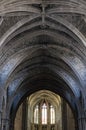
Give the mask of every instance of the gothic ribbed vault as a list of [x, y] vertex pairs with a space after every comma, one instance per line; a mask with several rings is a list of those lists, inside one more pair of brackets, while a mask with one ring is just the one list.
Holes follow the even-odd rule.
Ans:
[[14, 116], [20, 103], [22, 102], [25, 97], [35, 92], [36, 91], [45, 89], [56, 93], [65, 98], [70, 105], [75, 114], [78, 124], [79, 130], [86, 130], [86, 125], [84, 121], [83, 121], [82, 125], [78, 122], [83, 120], [86, 118], [86, 0], [61, 0], [63, 1], [57, 0], [21, 0], [0, 0], [0, 108], [2, 121], [5, 119], [10, 120], [11, 124], [13, 121], [15, 116]]

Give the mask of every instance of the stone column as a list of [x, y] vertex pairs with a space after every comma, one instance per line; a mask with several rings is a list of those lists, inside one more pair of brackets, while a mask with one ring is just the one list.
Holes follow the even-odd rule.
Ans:
[[2, 112], [0, 110], [0, 130], [1, 130], [1, 118]]
[[86, 130], [86, 117], [80, 117], [78, 120], [78, 122], [79, 130]]
[[62, 103], [62, 130], [67, 130], [67, 106], [65, 100], [63, 100]]
[[25, 99], [24, 103], [23, 101], [22, 110], [22, 130], [27, 130], [27, 99]]
[[9, 130], [9, 119], [1, 119], [1, 130]]
[[31, 128], [31, 113], [30, 106], [28, 100], [27, 101], [27, 130], [30, 130]]
[[32, 112], [31, 124], [31, 129], [34, 130], [35, 130], [34, 121], [34, 109], [30, 112]]

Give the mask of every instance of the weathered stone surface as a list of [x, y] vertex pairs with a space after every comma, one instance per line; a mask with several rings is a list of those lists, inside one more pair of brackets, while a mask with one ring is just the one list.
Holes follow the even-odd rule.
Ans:
[[[14, 114], [16, 111], [17, 106], [24, 97], [31, 94], [38, 90], [43, 88], [43, 84], [47, 87], [44, 88], [52, 91], [56, 91], [57, 94], [62, 94], [67, 101], [70, 102], [71, 107], [76, 111], [77, 115], [77, 120], [81, 123], [78, 130], [86, 130], [85, 121], [81, 120], [84, 114], [84, 120], [85, 120], [86, 102], [86, 0], [70, 0], [72, 1], [66, 0], [61, 1], [55, 0], [16, 0], [0, 0], [0, 110], [2, 113], [2, 119], [10, 119], [12, 127], [13, 125], [14, 116], [11, 118], [10, 116]], [[3, 97], [5, 101], [3, 106]], [[34, 84], [37, 87], [33, 87]], [[55, 87], [52, 86], [55, 85]]]

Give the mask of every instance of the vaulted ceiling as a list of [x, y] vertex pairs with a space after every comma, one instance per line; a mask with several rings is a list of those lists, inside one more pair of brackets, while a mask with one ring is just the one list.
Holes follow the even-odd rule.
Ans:
[[[0, 0], [0, 83], [0, 87], [4, 89], [7, 93], [8, 101], [11, 100], [11, 105], [17, 94], [17, 96], [21, 99], [28, 90], [32, 92], [32, 88], [37, 90], [43, 89], [43, 85], [45, 86], [44, 89], [49, 89], [53, 91], [58, 88], [58, 94], [65, 96], [65, 94], [70, 94], [66, 96], [70, 99], [72, 94], [76, 100], [81, 98], [85, 99], [86, 95], [86, 37], [86, 1], [84, 0], [45, 0]], [[53, 88], [51, 84], [57, 85], [57, 88]], [[31, 87], [30, 85], [35, 86]], [[65, 93], [62, 91], [65, 90]]]

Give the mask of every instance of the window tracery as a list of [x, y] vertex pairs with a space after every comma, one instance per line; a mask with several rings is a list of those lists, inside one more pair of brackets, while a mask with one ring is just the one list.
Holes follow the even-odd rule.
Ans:
[[38, 104], [35, 105], [34, 112], [34, 124], [39, 124], [40, 123], [39, 118], [40, 118], [42, 126], [43, 125], [47, 125], [49, 121], [49, 124], [55, 124], [55, 109], [53, 105], [51, 104], [46, 100], [45, 100], [43, 101], [42, 101]]

